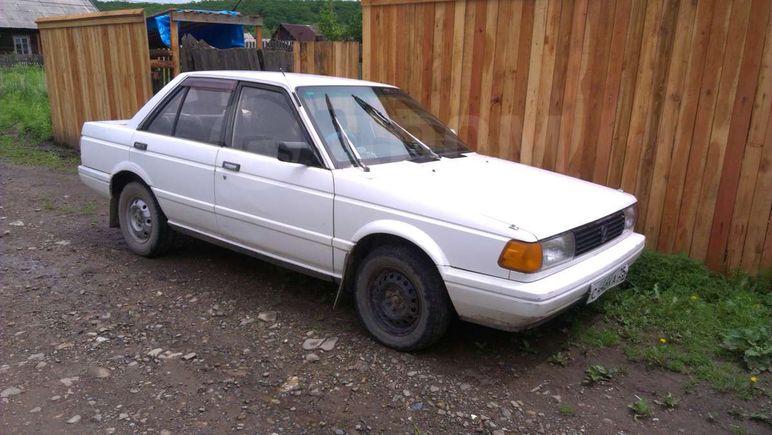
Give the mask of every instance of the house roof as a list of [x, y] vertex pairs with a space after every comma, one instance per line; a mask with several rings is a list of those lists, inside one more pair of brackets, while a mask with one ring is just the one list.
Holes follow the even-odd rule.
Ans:
[[0, 28], [13, 28], [38, 29], [35, 20], [41, 17], [80, 14], [98, 11], [90, 0], [47, 0], [43, 1], [35, 0], [4, 0], [3, 12], [0, 16]]
[[303, 24], [298, 24], [282, 23], [278, 26], [283, 28], [297, 41], [304, 42], [316, 40], [317, 34], [311, 26]]

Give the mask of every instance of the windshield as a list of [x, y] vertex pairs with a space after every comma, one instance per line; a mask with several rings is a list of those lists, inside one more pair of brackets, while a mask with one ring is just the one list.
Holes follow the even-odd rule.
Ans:
[[407, 160], [419, 162], [434, 160], [440, 157], [457, 157], [470, 151], [452, 131], [403, 92], [395, 88], [359, 86], [317, 86], [297, 88], [297, 92], [315, 127], [337, 167], [343, 167], [357, 163], [366, 165]]

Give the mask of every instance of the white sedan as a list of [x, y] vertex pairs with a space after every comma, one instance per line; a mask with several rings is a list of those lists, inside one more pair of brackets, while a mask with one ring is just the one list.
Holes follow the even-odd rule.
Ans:
[[644, 237], [634, 232], [636, 199], [632, 195], [563, 175], [471, 152], [453, 132], [398, 88], [372, 82], [299, 74], [218, 71], [180, 74], [129, 120], [85, 123], [82, 130], [80, 178], [110, 200], [110, 225], [120, 227], [130, 250], [142, 256], [157, 256], [169, 248], [174, 232], [185, 233], [340, 284], [338, 296], [351, 294], [364, 327], [381, 343], [399, 350], [417, 350], [431, 345], [444, 334], [452, 317], [511, 331], [533, 326], [576, 304], [593, 302], [604, 292], [624, 281], [628, 268], [644, 248]]

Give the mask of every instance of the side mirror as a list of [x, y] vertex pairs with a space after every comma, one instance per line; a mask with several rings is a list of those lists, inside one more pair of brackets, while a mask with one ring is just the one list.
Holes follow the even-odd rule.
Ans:
[[305, 142], [280, 142], [278, 149], [277, 157], [279, 161], [302, 164], [307, 166], [316, 167], [321, 167], [321, 162], [311, 146]]

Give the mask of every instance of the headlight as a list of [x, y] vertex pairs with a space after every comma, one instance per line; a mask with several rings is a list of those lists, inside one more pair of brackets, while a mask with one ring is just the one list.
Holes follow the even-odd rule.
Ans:
[[574, 257], [575, 249], [575, 241], [573, 232], [569, 231], [542, 242], [543, 261], [542, 267], [547, 268], [562, 263], [571, 259]]
[[637, 204], [632, 204], [634, 205], [628, 207], [624, 209], [625, 225], [625, 230], [632, 230], [634, 229], [637, 217]]
[[575, 244], [574, 237], [572, 232], [567, 232], [541, 242], [529, 243], [513, 240], [509, 241], [501, 253], [499, 260], [499, 265], [504, 268], [526, 273], [531, 273], [560, 264], [573, 258], [575, 249]]

